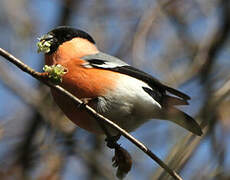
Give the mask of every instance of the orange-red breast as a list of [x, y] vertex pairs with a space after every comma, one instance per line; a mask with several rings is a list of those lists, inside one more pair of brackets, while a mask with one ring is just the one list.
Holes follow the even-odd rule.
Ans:
[[[46, 65], [55, 65], [59, 64], [67, 69], [67, 73], [62, 78], [61, 86], [82, 100], [87, 100], [87, 103], [97, 111], [117, 124], [129, 132], [134, 130], [147, 121], [151, 119], [164, 119], [172, 121], [197, 135], [202, 135], [201, 129], [194, 119], [185, 113], [177, 109], [175, 105], [188, 105], [189, 96], [177, 90], [163, 84], [159, 81], [148, 74], [129, 65], [117, 58], [101, 52], [97, 48], [93, 39], [90, 35], [83, 31], [69, 27], [63, 26], [52, 30], [40, 38], [40, 42], [47, 45], [45, 49], [39, 50], [45, 52], [45, 61]], [[51, 88], [52, 95], [55, 101], [69, 119], [82, 128], [94, 133], [103, 133], [100, 127], [95, 120], [85, 112], [77, 107], [72, 101]], [[116, 131], [109, 129], [113, 135], [117, 135]]]

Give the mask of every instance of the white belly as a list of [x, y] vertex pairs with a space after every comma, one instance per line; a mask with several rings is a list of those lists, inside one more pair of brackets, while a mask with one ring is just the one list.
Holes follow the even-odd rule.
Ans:
[[156, 101], [148, 94], [144, 91], [142, 87], [146, 87], [152, 89], [152, 88], [142, 81], [136, 79], [126, 75], [122, 75], [117, 81], [117, 86], [115, 90], [108, 92], [104, 97], [99, 97], [99, 101], [96, 108], [97, 111], [113, 121], [120, 126], [129, 132], [132, 131], [148, 120], [154, 117], [154, 115], [162, 106]]

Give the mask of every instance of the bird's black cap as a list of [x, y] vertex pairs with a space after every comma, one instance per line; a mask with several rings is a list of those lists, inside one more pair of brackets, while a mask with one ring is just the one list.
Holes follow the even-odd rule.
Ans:
[[47, 33], [48, 36], [52, 36], [50, 50], [48, 53], [49, 54], [51, 54], [56, 51], [59, 46], [63, 43], [77, 37], [81, 38], [86, 39], [92, 43], [95, 44], [95, 42], [91, 36], [87, 33], [81, 30], [77, 29], [67, 26], [61, 26], [54, 29]]

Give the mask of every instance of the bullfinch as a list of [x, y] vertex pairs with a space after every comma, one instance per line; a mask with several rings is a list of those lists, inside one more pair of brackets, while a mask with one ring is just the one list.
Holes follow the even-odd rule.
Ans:
[[[158, 119], [169, 120], [179, 125], [197, 135], [202, 135], [202, 130], [196, 121], [191, 116], [174, 107], [180, 105], [188, 105], [189, 96], [160, 82], [159, 80], [144, 72], [131, 66], [120, 59], [99, 51], [95, 44], [94, 39], [87, 33], [78, 29], [66, 26], [62, 26], [54, 29], [44, 35], [39, 39], [38, 50], [45, 53], [45, 64], [49, 66], [56, 65], [60, 65], [66, 69], [66, 73], [62, 77], [62, 82], [59, 84], [74, 95], [82, 100], [101, 114], [114, 122], [129, 132], [133, 131], [144, 123], [151, 119]], [[93, 133], [100, 134], [104, 133], [96, 120], [81, 109], [77, 108], [74, 102], [55, 90], [51, 89], [52, 96], [57, 104], [68, 118], [78, 126]], [[117, 131], [107, 127], [112, 136], [120, 135]]]

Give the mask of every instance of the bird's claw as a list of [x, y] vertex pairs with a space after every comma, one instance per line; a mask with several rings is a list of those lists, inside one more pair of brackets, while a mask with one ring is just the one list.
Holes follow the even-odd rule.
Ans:
[[115, 148], [115, 154], [113, 158], [112, 159], [113, 165], [112, 163], [113, 167], [117, 168], [117, 172], [116, 174], [119, 179], [123, 179], [126, 175], [131, 169], [132, 165], [132, 160], [131, 155], [128, 153], [129, 152], [120, 146], [119, 146]]

